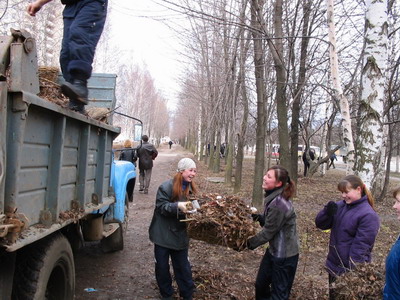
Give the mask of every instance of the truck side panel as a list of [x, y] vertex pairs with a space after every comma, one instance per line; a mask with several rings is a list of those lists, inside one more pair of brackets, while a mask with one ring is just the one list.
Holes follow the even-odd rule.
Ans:
[[37, 97], [33, 99], [42, 105], [35, 105], [31, 103], [27, 106], [30, 96], [16, 93], [9, 99], [8, 111], [9, 121], [7, 125], [7, 160], [8, 164], [5, 189], [5, 196], [6, 212], [14, 212], [16, 208], [18, 212], [24, 214], [32, 225], [40, 223], [47, 225], [58, 222], [60, 213], [69, 210], [75, 206], [83, 208], [89, 204], [100, 204], [103, 198], [108, 197], [110, 180], [112, 144], [113, 137], [116, 133], [94, 125], [47, 109], [48, 104], [43, 100]]

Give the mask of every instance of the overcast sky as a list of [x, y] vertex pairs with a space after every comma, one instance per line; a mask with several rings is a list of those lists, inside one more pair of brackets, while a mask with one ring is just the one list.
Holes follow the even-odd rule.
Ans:
[[112, 7], [108, 16], [112, 29], [114, 42], [127, 55], [125, 56], [134, 59], [133, 63], [146, 64], [156, 83], [157, 88], [173, 103], [178, 88], [177, 79], [183, 67], [179, 60], [181, 50], [176, 33], [172, 30], [164, 23], [177, 24], [184, 19], [175, 13], [171, 12], [161, 5], [162, 1], [144, 0], [109, 0]]

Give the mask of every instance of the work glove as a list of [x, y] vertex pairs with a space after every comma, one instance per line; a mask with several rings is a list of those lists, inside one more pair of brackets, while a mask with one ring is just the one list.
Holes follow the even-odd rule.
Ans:
[[178, 208], [181, 212], [186, 213], [190, 207], [191, 203], [190, 201], [185, 201], [187, 202], [178, 202]]
[[251, 214], [253, 221], [258, 221], [262, 227], [263, 227], [265, 223], [265, 219], [264, 215], [260, 214]]
[[246, 244], [246, 248], [250, 250], [254, 250], [256, 247], [251, 246], [251, 239], [255, 237], [250, 237], [252, 238], [247, 239]]
[[337, 204], [333, 201], [331, 201], [326, 205], [327, 215], [330, 217], [334, 216], [336, 213], [338, 208]]

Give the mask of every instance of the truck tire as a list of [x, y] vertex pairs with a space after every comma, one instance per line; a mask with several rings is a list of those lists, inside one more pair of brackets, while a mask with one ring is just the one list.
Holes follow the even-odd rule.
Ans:
[[111, 223], [118, 222], [120, 226], [119, 227], [114, 233], [107, 237], [102, 239], [101, 242], [101, 247], [103, 251], [107, 253], [112, 252], [123, 250], [124, 246], [124, 236], [126, 233], [128, 224], [129, 216], [129, 197], [127, 192], [125, 195], [125, 206], [124, 221], [123, 223], [116, 221], [111, 221]]
[[45, 299], [70, 300], [74, 298], [75, 286], [75, 271], [73, 253], [70, 245], [67, 239], [62, 234], [58, 234], [51, 238], [29, 247], [23, 251], [18, 259], [22, 259], [18, 263], [16, 275], [16, 283], [13, 289], [13, 299], [24, 300], [41, 300]]

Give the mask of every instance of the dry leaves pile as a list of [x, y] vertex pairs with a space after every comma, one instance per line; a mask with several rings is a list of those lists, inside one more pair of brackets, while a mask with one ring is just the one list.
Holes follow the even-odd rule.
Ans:
[[335, 292], [337, 295], [336, 299], [341, 300], [366, 299], [381, 299], [383, 295], [382, 294], [386, 276], [379, 271], [385, 269], [380, 264], [374, 263], [365, 263], [359, 265], [354, 269], [338, 277], [335, 283]]
[[253, 289], [252, 282], [247, 282], [248, 287], [244, 289], [242, 288], [232, 289], [232, 282], [237, 282], [240, 280], [244, 280], [240, 276], [236, 276], [226, 272], [213, 269], [199, 269], [193, 268], [193, 278], [196, 284], [196, 291], [194, 297], [196, 299], [210, 300], [223, 299], [235, 300], [240, 299], [254, 299], [251, 296], [247, 297], [243, 295], [252, 295], [251, 289]]
[[239, 251], [245, 248], [247, 239], [255, 234], [258, 227], [253, 221], [251, 217], [251, 212], [242, 199], [232, 196], [221, 197], [216, 194], [205, 194], [196, 199], [200, 202], [201, 208], [197, 213], [189, 216], [193, 220], [188, 222], [188, 233], [191, 238], [204, 241], [210, 244], [222, 245]]
[[39, 67], [39, 80], [40, 90], [39, 97], [51, 102], [55, 103], [63, 107], [67, 107], [68, 100], [61, 92], [60, 87], [58, 83], [58, 79], [59, 69], [55, 67]]

